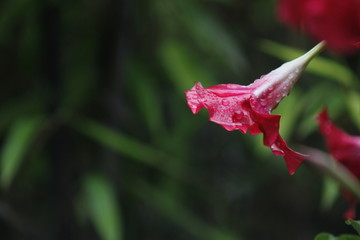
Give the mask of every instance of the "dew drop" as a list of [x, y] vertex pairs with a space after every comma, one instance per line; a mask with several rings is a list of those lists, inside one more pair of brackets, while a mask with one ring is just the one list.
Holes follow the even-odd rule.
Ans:
[[273, 86], [269, 86], [268, 90], [271, 91], [275, 90], [274, 89], [274, 87]]
[[227, 106], [231, 103], [227, 100], [223, 99], [222, 102], [223, 107], [224, 106]]
[[242, 121], [242, 119], [244, 116], [243, 112], [239, 111], [235, 111], [235, 112], [232, 116], [232, 121], [236, 123], [240, 123], [238, 122]]
[[266, 106], [267, 104], [267, 102], [266, 101], [262, 101], [260, 102], [261, 106]]

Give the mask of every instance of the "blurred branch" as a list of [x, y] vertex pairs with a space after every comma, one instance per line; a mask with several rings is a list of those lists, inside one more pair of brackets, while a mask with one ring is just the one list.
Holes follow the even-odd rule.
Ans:
[[353, 174], [340, 164], [331, 158], [331, 156], [322, 151], [313, 148], [307, 147], [302, 147], [302, 152], [307, 153], [309, 156], [307, 162], [317, 167], [336, 180], [345, 188], [352, 192], [356, 196], [359, 201], [360, 199], [360, 183]]

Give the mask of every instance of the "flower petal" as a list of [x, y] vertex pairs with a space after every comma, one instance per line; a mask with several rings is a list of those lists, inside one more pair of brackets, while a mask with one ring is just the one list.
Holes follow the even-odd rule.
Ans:
[[248, 130], [253, 135], [263, 133], [264, 135], [263, 139], [264, 145], [270, 147], [272, 151], [275, 155], [283, 156], [290, 174], [294, 173], [306, 156], [291, 150], [279, 134], [279, 129], [280, 115], [271, 115], [265, 111], [259, 112], [252, 108], [251, 100], [254, 96], [253, 95], [254, 88], [249, 86], [247, 87], [234, 84], [226, 84], [213, 86], [205, 89], [199, 82], [194, 87], [185, 93], [187, 98], [188, 104], [194, 114], [204, 107], [209, 110], [209, 117], [210, 121], [217, 123], [229, 131], [238, 130], [245, 134]]
[[225, 84], [213, 86], [205, 89], [200, 83], [196, 83], [194, 87], [185, 93], [189, 107], [195, 115], [204, 107], [209, 111], [209, 119], [214, 122], [220, 125], [229, 131], [238, 130], [245, 134], [248, 130], [253, 135], [263, 133], [264, 135], [263, 141], [265, 146], [270, 147], [273, 153], [284, 157], [287, 166], [290, 174], [293, 174], [306, 156], [291, 150], [279, 134], [280, 115], [272, 115], [271, 112], [285, 96], [287, 96], [309, 62], [315, 56], [324, 48], [324, 42], [321, 42], [305, 54], [295, 59], [284, 64], [247, 86], [243, 86], [235, 84]]
[[240, 85], [232, 84], [217, 85], [206, 89], [198, 82], [191, 90], [185, 92], [189, 106], [194, 114], [204, 107], [208, 109], [210, 121], [214, 122], [222, 126], [228, 131], [239, 130], [244, 133], [246, 133], [249, 127], [254, 124], [248, 112], [243, 108], [243, 104], [248, 98], [250, 91], [249, 89]]
[[299, 166], [300, 166], [304, 159], [305, 159], [309, 156], [294, 151], [287, 146], [286, 142], [282, 139], [280, 135], [279, 135], [274, 144], [273, 143], [270, 147], [274, 155], [283, 156], [284, 159], [290, 175], [293, 175]]
[[360, 136], [353, 136], [346, 133], [339, 128], [329, 119], [327, 110], [325, 109], [318, 115], [317, 119], [319, 123], [321, 132], [325, 138], [330, 152], [335, 159], [340, 162], [352, 172], [356, 177], [360, 179]]
[[347, 220], [354, 220], [356, 216], [356, 210], [357, 202], [355, 196], [351, 193], [344, 189], [341, 189], [341, 193], [342, 195], [348, 202], [349, 207], [348, 208], [343, 215], [344, 219]]
[[201, 84], [202, 83], [197, 83], [193, 88], [186, 92], [185, 92], [187, 100], [188, 105], [191, 110], [194, 114], [198, 113], [204, 106], [202, 102], [199, 98], [200, 95], [203, 88]]
[[269, 113], [276, 108], [279, 103], [284, 97], [288, 96], [292, 88], [298, 80], [304, 70], [308, 64], [319, 52], [323, 50], [325, 43], [321, 42], [318, 44], [305, 54], [291, 61], [287, 62], [283, 64], [279, 67], [267, 74], [263, 76], [247, 87], [253, 88], [251, 99], [251, 104], [253, 109], [258, 112], [265, 113]]
[[280, 19], [291, 27], [299, 28], [300, 29], [312, 36], [317, 40], [325, 40], [329, 48], [340, 53], [352, 53], [358, 50], [354, 47], [353, 43], [360, 41], [360, 1], [356, 0], [348, 0], [344, 1], [334, 0], [279, 0], [278, 9], [278, 14]]
[[[332, 156], [339, 162], [343, 165], [355, 176], [360, 180], [360, 136], [352, 136], [346, 133], [335, 125], [329, 118], [327, 109], [325, 109], [318, 115], [317, 120], [318, 120], [321, 133], [324, 135], [327, 145]], [[347, 199], [349, 206], [348, 210], [344, 214], [344, 219], [354, 219], [356, 214], [356, 200], [354, 196], [349, 192], [343, 189], [342, 192], [343, 197]]]

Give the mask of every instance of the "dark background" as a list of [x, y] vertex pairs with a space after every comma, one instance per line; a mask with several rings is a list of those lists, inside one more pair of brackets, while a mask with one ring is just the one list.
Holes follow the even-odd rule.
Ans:
[[[188, 108], [183, 93], [199, 81], [206, 87], [222, 83], [234, 83], [246, 85], [280, 65], [286, 60], [300, 55], [294, 48], [308, 50], [317, 43], [297, 30], [291, 30], [278, 21], [276, 15], [276, 2], [267, 0], [246, 1], [224, 0], [109, 0], [71, 1], [9, 0], [0, 2], [0, 152], [0, 239], [68, 239], [105, 240], [128, 239], [157, 240], [163, 239], [182, 240], [197, 239], [210, 240], [261, 239], [312, 239], [318, 233], [324, 231], [336, 234], [353, 231], [343, 223], [342, 215], [347, 203], [341, 198], [336, 198], [337, 187], [319, 171], [306, 163], [301, 166], [293, 177], [288, 174], [283, 159], [272, 155], [270, 150], [262, 145], [262, 136], [243, 135], [239, 132], [228, 132], [219, 126], [208, 121], [206, 111], [194, 116]], [[357, 84], [352, 75], [358, 66], [355, 56], [345, 57], [326, 51], [321, 57], [329, 59], [326, 66], [313, 65], [275, 112], [282, 115], [281, 134], [293, 149], [299, 149], [300, 144], [325, 150], [323, 139], [317, 131], [314, 116], [326, 104], [339, 125], [356, 135], [360, 123]], [[341, 65], [344, 72], [339, 72], [335, 67]]]

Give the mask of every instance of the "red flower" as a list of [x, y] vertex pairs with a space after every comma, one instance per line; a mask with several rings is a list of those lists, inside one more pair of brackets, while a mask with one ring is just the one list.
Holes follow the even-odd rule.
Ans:
[[[323, 110], [318, 116], [317, 119], [319, 123], [321, 133], [324, 135], [329, 150], [332, 156], [339, 162], [343, 165], [353, 174], [360, 180], [360, 136], [353, 136], [346, 133], [332, 123], [333, 122], [329, 119], [327, 110]], [[356, 201], [353, 195], [348, 192], [343, 191], [343, 195], [349, 202], [350, 207], [348, 211], [343, 215], [347, 219], [353, 219], [355, 216], [356, 205]]]
[[354, 44], [360, 41], [360, 0], [347, 0], [343, 1], [339, 0], [279, 0], [278, 13], [280, 19], [292, 27], [300, 28], [317, 39], [318, 40], [325, 40], [329, 48], [342, 53], [349, 53], [355, 51]]
[[290, 62], [286, 63], [247, 86], [243, 86], [235, 84], [223, 84], [205, 88], [198, 82], [191, 90], [185, 92], [188, 104], [193, 113], [196, 114], [204, 107], [209, 110], [210, 120], [219, 124], [229, 131], [238, 130], [245, 134], [248, 130], [252, 134], [264, 133], [263, 141], [265, 146], [269, 147], [275, 155], [279, 155], [284, 157], [289, 173], [293, 174], [306, 156], [292, 150], [287, 145], [279, 133], [279, 127], [280, 115], [272, 115], [271, 111], [276, 108], [279, 103], [284, 97], [288, 95], [292, 87], [296, 82], [307, 65], [314, 56], [323, 48], [322, 42], [306, 54]]

